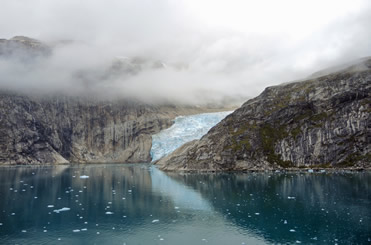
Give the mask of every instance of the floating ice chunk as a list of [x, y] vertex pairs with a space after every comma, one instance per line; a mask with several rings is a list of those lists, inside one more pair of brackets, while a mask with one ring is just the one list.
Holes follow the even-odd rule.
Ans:
[[288, 199], [295, 199], [295, 197], [288, 196]]
[[28, 232], [25, 230], [20, 231], [23, 233], [24, 233]]
[[72, 231], [74, 232], [77, 233], [75, 232], [80, 232], [80, 230], [79, 229], [76, 229]]
[[82, 175], [81, 174], [80, 179], [86, 179], [90, 177], [86, 175]]
[[156, 223], [159, 222], [159, 219], [156, 219], [152, 220], [152, 223]]
[[284, 224], [287, 224], [287, 220], [284, 220]]
[[47, 208], [53, 208], [55, 206], [53, 205], [48, 205]]
[[0, 226], [4, 225], [2, 224], [4, 223], [0, 223]]
[[48, 232], [46, 231], [48, 230], [43, 230], [44, 233]]
[[165, 239], [163, 238], [158, 239], [162, 241]]
[[174, 206], [174, 209], [178, 209], [180, 208], [176, 206], [175, 208]]
[[297, 244], [301, 244], [301, 241], [297, 240], [296, 242]]
[[255, 215], [260, 215], [260, 213], [255, 213]]
[[325, 170], [320, 170], [321, 173], [325, 173], [327, 171]]
[[87, 231], [87, 228], [83, 228], [83, 229], [80, 230], [82, 231]]
[[16, 215], [14, 214], [16, 213], [11, 213], [12, 216]]
[[293, 229], [288, 230], [291, 232], [297, 232]]
[[110, 211], [106, 212], [105, 214], [110, 215], [115, 214], [112, 212], [108, 212]]
[[55, 210], [53, 210], [53, 212], [58, 213], [66, 211], [69, 211], [71, 209], [67, 207], [63, 207], [63, 208]]
[[312, 169], [308, 169], [308, 173], [313, 173], [315, 171]]

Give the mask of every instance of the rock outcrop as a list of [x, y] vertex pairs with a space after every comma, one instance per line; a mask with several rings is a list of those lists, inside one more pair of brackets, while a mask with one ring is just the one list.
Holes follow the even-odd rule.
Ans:
[[152, 135], [170, 126], [177, 115], [200, 113], [203, 109], [199, 108], [168, 106], [157, 106], [121, 100], [111, 101], [98, 101], [93, 99], [64, 96], [30, 96], [7, 92], [0, 92], [0, 164], [45, 164], [66, 163], [117, 162], [127, 163], [132, 162], [151, 162], [150, 152], [152, 140]]
[[7, 58], [11, 57], [15, 57], [19, 58], [26, 59], [34, 58], [38, 56], [47, 56], [51, 54], [52, 50], [49, 46], [43, 43], [38, 40], [27, 37], [21, 36], [16, 36], [10, 39], [0, 39], [0, 56], [7, 57]]
[[176, 170], [253, 170], [310, 167], [371, 167], [371, 58], [362, 60], [358, 63], [334, 73], [299, 82], [288, 83], [278, 86], [268, 87], [257, 97], [248, 101], [214, 127], [200, 140], [187, 143], [168, 156], [157, 162], [160, 169], [171, 171]]

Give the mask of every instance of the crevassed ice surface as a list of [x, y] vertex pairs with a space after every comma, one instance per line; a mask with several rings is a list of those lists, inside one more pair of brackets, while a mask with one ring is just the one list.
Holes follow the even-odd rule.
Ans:
[[166, 155], [170, 153], [185, 143], [196, 139], [200, 139], [204, 135], [214, 126], [227, 116], [231, 111], [226, 112], [206, 113], [188, 116], [181, 116], [176, 118], [174, 124], [169, 128], [164, 130], [157, 134], [152, 136], [152, 144], [151, 155], [153, 161], [157, 160]]

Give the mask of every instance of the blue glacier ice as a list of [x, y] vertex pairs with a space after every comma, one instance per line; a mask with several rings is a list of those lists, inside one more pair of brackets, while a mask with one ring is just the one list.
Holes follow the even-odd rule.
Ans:
[[162, 131], [157, 134], [152, 136], [152, 144], [151, 153], [152, 161], [157, 160], [166, 155], [170, 153], [185, 143], [196, 139], [200, 139], [204, 135], [214, 126], [227, 116], [231, 111], [226, 112], [206, 113], [188, 116], [180, 116], [176, 118], [174, 124], [169, 128]]

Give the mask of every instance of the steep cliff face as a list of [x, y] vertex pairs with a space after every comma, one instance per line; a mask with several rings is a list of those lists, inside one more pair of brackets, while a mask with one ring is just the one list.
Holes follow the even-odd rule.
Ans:
[[366, 59], [357, 64], [331, 74], [305, 81], [285, 84], [279, 86], [269, 87], [259, 96], [246, 102], [243, 106], [227, 117], [212, 129], [200, 141], [194, 141], [184, 145], [168, 156], [160, 160], [157, 164], [164, 170], [239, 170], [272, 169], [292, 167], [349, 167], [354, 166], [371, 167], [371, 59]]
[[150, 152], [152, 135], [171, 125], [174, 117], [180, 114], [193, 113], [200, 109], [190, 108], [179, 108], [172, 106], [165, 106], [159, 107], [125, 101], [97, 101], [93, 99], [79, 99], [75, 97], [59, 96], [42, 98], [2, 92], [0, 96], [0, 164], [46, 164], [74, 162], [147, 162], [151, 161]]

